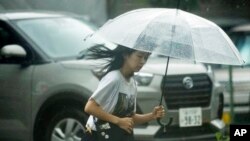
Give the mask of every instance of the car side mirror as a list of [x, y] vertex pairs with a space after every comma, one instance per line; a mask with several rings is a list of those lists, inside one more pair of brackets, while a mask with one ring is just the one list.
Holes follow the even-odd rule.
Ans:
[[9, 45], [5, 45], [0, 51], [0, 55], [3, 57], [9, 58], [12, 57], [25, 58], [27, 55], [27, 53], [22, 46], [16, 44], [13, 44]]

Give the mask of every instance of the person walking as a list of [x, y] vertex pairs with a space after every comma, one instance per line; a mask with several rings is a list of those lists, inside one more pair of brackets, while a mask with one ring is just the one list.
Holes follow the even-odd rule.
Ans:
[[87, 59], [105, 59], [109, 62], [100, 70], [105, 72], [101, 79], [97, 88], [87, 102], [85, 106], [84, 111], [90, 115], [88, 120], [86, 126], [88, 130], [94, 137], [96, 141], [134, 141], [133, 132], [133, 127], [137, 124], [142, 124], [163, 117], [165, 113], [163, 106], [156, 106], [153, 108], [151, 113], [143, 114], [136, 114], [136, 104], [137, 88], [135, 79], [133, 77], [135, 72], [138, 72], [144, 65], [146, 63], [150, 53], [132, 49], [119, 45], [113, 50], [101, 45], [90, 47], [87, 54]]

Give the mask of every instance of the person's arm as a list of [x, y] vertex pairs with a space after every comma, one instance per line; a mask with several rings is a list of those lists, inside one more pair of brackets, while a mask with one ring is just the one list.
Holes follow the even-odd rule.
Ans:
[[121, 128], [125, 130], [129, 133], [132, 133], [134, 123], [132, 118], [127, 117], [125, 118], [120, 118], [104, 111], [93, 99], [89, 99], [84, 109], [85, 112], [98, 118], [99, 119], [112, 123], [117, 125]]
[[135, 124], [142, 124], [148, 122], [152, 120], [157, 120], [155, 119], [160, 118], [164, 116], [165, 114], [165, 112], [163, 106], [156, 106], [151, 113], [143, 114], [134, 114], [132, 117], [134, 121]]

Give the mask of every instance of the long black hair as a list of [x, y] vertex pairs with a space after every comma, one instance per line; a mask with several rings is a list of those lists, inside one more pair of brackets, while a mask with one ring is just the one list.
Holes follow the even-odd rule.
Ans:
[[123, 66], [124, 62], [124, 56], [129, 55], [130, 55], [137, 50], [135, 50], [121, 45], [119, 45], [114, 49], [112, 50], [108, 48], [103, 45], [97, 45], [90, 47], [87, 51], [87, 53], [85, 57], [83, 58], [90, 59], [105, 59], [106, 61], [106, 62], [102, 68], [101, 67], [100, 74], [102, 71], [103, 76], [110, 72], [111, 71], [119, 69]]

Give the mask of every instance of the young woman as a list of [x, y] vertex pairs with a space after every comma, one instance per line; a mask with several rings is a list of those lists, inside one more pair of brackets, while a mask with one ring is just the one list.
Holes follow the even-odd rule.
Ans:
[[[150, 53], [135, 50], [119, 45], [116, 49], [112, 50], [102, 46], [95, 46], [89, 49], [88, 58], [95, 59], [108, 59], [108, 63], [101, 69], [106, 71], [99, 84], [96, 90], [89, 99], [84, 109], [87, 113], [91, 115], [88, 120], [86, 126], [91, 129], [94, 134], [92, 135], [96, 135], [95, 131], [100, 134], [96, 140], [125, 141], [133, 141], [133, 128], [135, 124], [140, 124], [163, 117], [165, 113], [162, 106], [158, 106], [154, 107], [151, 113], [143, 114], [136, 114], [136, 96], [137, 94], [136, 83], [133, 77], [134, 76], [134, 72], [138, 72], [144, 65], [149, 57]], [[102, 129], [101, 133], [97, 131]]]

